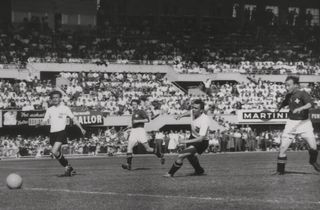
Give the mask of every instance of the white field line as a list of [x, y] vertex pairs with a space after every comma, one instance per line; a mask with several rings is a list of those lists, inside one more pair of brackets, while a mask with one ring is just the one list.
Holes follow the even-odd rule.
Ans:
[[42, 188], [31, 188], [27, 187], [29, 188], [24, 188], [21, 190], [26, 191], [49, 192], [65, 193], [80, 194], [90, 195], [107, 196], [115, 196], [143, 198], [152, 198], [163, 199], [192, 200], [204, 201], [215, 202], [241, 202], [256, 203], [279, 204], [307, 204], [320, 205], [320, 200], [318, 201], [303, 200], [299, 201], [290, 199], [291, 200], [285, 199], [267, 199], [251, 198], [245, 197], [241, 198], [223, 197], [212, 197], [208, 196], [202, 197], [196, 196], [174, 195], [151, 194], [137, 193], [132, 193], [106, 192], [93, 191], [77, 190], [62, 189]]

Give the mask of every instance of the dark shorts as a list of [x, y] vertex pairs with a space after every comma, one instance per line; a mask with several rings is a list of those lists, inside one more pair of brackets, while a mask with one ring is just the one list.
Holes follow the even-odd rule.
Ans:
[[186, 145], [188, 149], [189, 146], [194, 146], [196, 149], [198, 154], [201, 154], [208, 148], [209, 142], [210, 141], [204, 140], [201, 142], [191, 143]]
[[55, 142], [61, 142], [63, 144], [67, 144], [67, 139], [65, 130], [60, 131], [51, 133], [50, 134], [50, 145], [53, 146]]

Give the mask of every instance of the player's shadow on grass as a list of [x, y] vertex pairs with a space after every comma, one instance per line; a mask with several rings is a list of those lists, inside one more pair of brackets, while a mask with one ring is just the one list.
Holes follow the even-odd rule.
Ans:
[[207, 174], [196, 175], [193, 173], [188, 173], [186, 174], [179, 174], [174, 176], [174, 178], [178, 178], [189, 177], [194, 177], [207, 176]]
[[131, 170], [136, 171], [140, 171], [141, 170], [142, 171], [147, 170], [151, 170], [151, 168], [146, 168], [140, 167], [142, 168], [135, 168]]
[[295, 171], [285, 171], [285, 174], [300, 175], [309, 175], [314, 174], [309, 172]]
[[69, 178], [67, 177], [71, 178], [75, 176], [85, 176], [86, 174], [81, 173], [77, 173], [71, 176], [66, 176], [65, 174], [61, 174], [55, 175], [56, 177], [61, 178]]

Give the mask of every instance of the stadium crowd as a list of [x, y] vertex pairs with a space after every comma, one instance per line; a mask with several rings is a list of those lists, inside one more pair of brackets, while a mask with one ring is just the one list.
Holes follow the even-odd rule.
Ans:
[[195, 28], [192, 22], [170, 19], [155, 27], [149, 19], [129, 20], [122, 23], [114, 23], [110, 21], [105, 21], [102, 28], [85, 30], [78, 33], [74, 31], [49, 29], [46, 19], [41, 19], [34, 17], [29, 20], [26, 18], [23, 23], [8, 32], [0, 32], [0, 44], [1, 48], [0, 59], [0, 64], [24, 64], [28, 62], [85, 63], [94, 63], [108, 65], [109, 62], [123, 63], [160, 64], [173, 64], [177, 72], [188, 73], [236, 72], [281, 74], [285, 73], [310, 74], [319, 74], [319, 37], [320, 31], [318, 26], [273, 27], [264, 29], [267, 30], [257, 34], [256, 30], [231, 31], [217, 32], [214, 27], [206, 26]]
[[[152, 118], [161, 114], [180, 114], [188, 110], [190, 100], [197, 98], [202, 98], [206, 104], [206, 109], [209, 114], [233, 114], [240, 109], [275, 109], [282, 99], [286, 90], [284, 84], [252, 79], [249, 83], [234, 83], [230, 82], [222, 83], [208, 80], [203, 87], [206, 94], [200, 95], [189, 95], [185, 93], [166, 79], [165, 75], [161, 74], [137, 73], [139, 74], [125, 73], [104, 73], [100, 72], [78, 73], [61, 72], [60, 76], [69, 80], [71, 84], [62, 86], [62, 91], [65, 92], [63, 99], [64, 103], [72, 107], [81, 107], [85, 109], [90, 109], [99, 110], [109, 115], [127, 115], [131, 114], [130, 101], [133, 99], [140, 99], [142, 108], [147, 111], [150, 117]], [[1, 79], [0, 82], [0, 109], [21, 109], [25, 111], [30, 110], [47, 109], [49, 101], [49, 93], [53, 88], [53, 84], [49, 81], [41, 81], [37, 79], [31, 82]], [[319, 83], [304, 85], [303, 88], [312, 95], [317, 105], [320, 106]]]
[[[239, 128], [231, 125], [230, 129], [222, 131], [210, 131], [209, 140], [210, 138], [208, 152], [214, 152], [269, 151], [277, 151], [279, 146], [282, 130], [275, 130], [263, 131], [257, 134], [256, 130], [248, 126]], [[129, 132], [116, 131], [113, 127], [106, 129], [102, 129], [96, 133], [92, 133], [90, 137], [84, 137], [72, 139], [68, 139], [68, 144], [63, 146], [63, 151], [65, 154], [80, 155], [111, 155], [125, 154], [126, 151], [127, 139]], [[50, 155], [50, 146], [48, 136], [36, 135], [38, 136], [26, 136], [19, 135], [15, 136], [0, 136], [0, 157], [20, 157], [29, 156], [40, 157]], [[190, 134], [190, 130], [171, 131], [161, 131], [149, 132], [149, 142], [151, 145], [156, 141], [162, 140], [163, 150], [166, 153], [175, 153], [185, 146], [178, 143], [182, 139], [189, 138]], [[291, 145], [291, 150], [306, 150], [308, 145], [298, 136]], [[320, 133], [316, 133], [317, 144], [320, 146]]]

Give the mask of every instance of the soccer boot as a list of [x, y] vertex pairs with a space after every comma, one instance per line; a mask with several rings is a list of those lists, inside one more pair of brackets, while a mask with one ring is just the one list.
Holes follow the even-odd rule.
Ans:
[[122, 168], [127, 170], [131, 170], [131, 165], [127, 164], [122, 164]]
[[316, 171], [320, 172], [320, 165], [316, 162], [311, 164], [314, 168]]
[[162, 156], [160, 160], [162, 166], [163, 165], [165, 164], [165, 158]]
[[76, 174], [76, 171], [72, 168], [74, 167], [72, 167], [68, 165], [69, 166], [66, 166], [65, 174], [63, 175], [68, 176], [72, 176]]
[[195, 176], [199, 176], [204, 175], [204, 171], [205, 172], [203, 168], [201, 168], [197, 170], [192, 174]]
[[273, 174], [274, 175], [284, 175], [286, 173], [284, 172], [280, 172], [278, 171]]
[[163, 176], [163, 177], [168, 178], [172, 178], [173, 176], [173, 175], [168, 173], [164, 175]]

